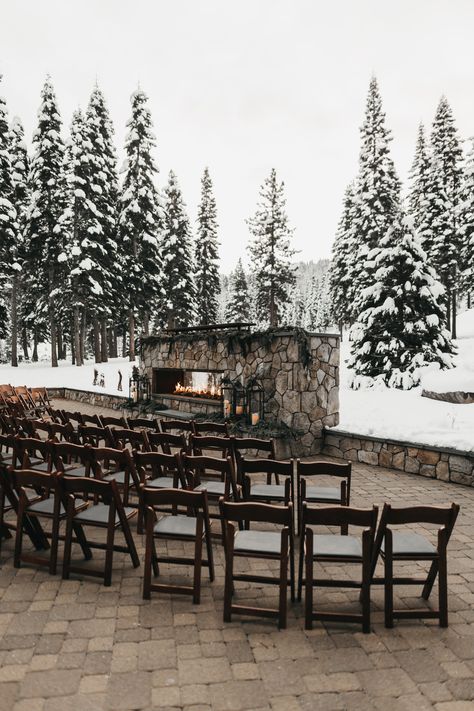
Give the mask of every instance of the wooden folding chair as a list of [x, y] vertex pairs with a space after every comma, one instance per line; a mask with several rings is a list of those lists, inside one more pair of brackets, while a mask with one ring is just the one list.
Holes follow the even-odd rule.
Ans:
[[[134, 450], [133, 457], [138, 476], [141, 483], [140, 493], [143, 487], [157, 489], [164, 489], [179, 488], [188, 489], [190, 488], [184, 474], [179, 453], [171, 454], [165, 454], [157, 452], [141, 452]], [[144, 509], [144, 505], [140, 494], [139, 511], [137, 530], [140, 535], [143, 531]]]
[[189, 438], [189, 443], [190, 453], [200, 456], [211, 456], [232, 457], [232, 446], [231, 439], [225, 436], [209, 435], [197, 435], [191, 434]]
[[270, 439], [268, 440], [252, 437], [243, 438], [235, 437], [231, 437], [233, 454], [236, 467], [237, 480], [239, 484], [242, 484], [242, 478], [241, 465], [243, 458], [249, 459], [262, 457], [260, 453], [266, 453], [268, 459], [276, 460], [275, 445], [274, 440]]
[[194, 420], [161, 419], [159, 420], [160, 428], [162, 432], [176, 432], [180, 434], [191, 433], [195, 433]]
[[[309, 507], [305, 501], [302, 508], [302, 528], [298, 583], [298, 599], [301, 599], [303, 580], [303, 566], [305, 570], [305, 628], [311, 630], [313, 620], [335, 621], [361, 623], [364, 634], [370, 632], [370, 600], [371, 564], [374, 548], [374, 541], [378, 510], [376, 506], [371, 509], [359, 509], [347, 507]], [[359, 588], [362, 613], [345, 613], [317, 610], [313, 610], [313, 590], [315, 586], [324, 587]], [[341, 564], [356, 564], [362, 566], [362, 581], [355, 581], [347, 577], [342, 579], [324, 578], [314, 579], [314, 562]], [[311, 526], [338, 526], [347, 529], [350, 525], [364, 528], [361, 538], [352, 535], [331, 533], [315, 534]]]
[[194, 434], [200, 435], [203, 434], [210, 434], [223, 436], [228, 437], [229, 435], [229, 427], [227, 422], [200, 421], [196, 420], [194, 422]]
[[[286, 627], [287, 613], [288, 562], [290, 564], [290, 579], [291, 599], [294, 600], [295, 588], [294, 561], [293, 521], [292, 503], [285, 506], [277, 506], [269, 504], [241, 502], [242, 503], [227, 502], [221, 499], [220, 506], [225, 528], [224, 542], [226, 564], [225, 569], [224, 622], [230, 622], [233, 613], [278, 618], [278, 626], [282, 629]], [[262, 584], [279, 585], [279, 604], [278, 609], [239, 605], [233, 603], [234, 581], [254, 582]], [[265, 576], [250, 573], [234, 574], [234, 557], [253, 558], [280, 561], [279, 577]], [[272, 524], [279, 527], [279, 531], [271, 530], [237, 530], [232, 522], [238, 522], [239, 528], [247, 521]]]
[[175, 452], [189, 452], [189, 444], [184, 434], [174, 434], [166, 432], [147, 432], [147, 438], [151, 451], [161, 451], [165, 454], [171, 454]]
[[81, 413], [84, 425], [93, 425], [97, 427], [101, 427], [101, 422], [99, 417], [97, 414], [91, 415]]
[[87, 425], [79, 426], [78, 433], [79, 438], [83, 445], [88, 444], [95, 448], [106, 447], [114, 447], [114, 442], [111, 433], [111, 429], [102, 427], [95, 425], [91, 425]]
[[[3, 540], [12, 539], [12, 532], [16, 532], [16, 524], [18, 513], [19, 503], [19, 499], [13, 479], [12, 468], [6, 464], [0, 463], [0, 554]], [[49, 543], [41, 528], [34, 517], [29, 517], [26, 513], [23, 517], [23, 525], [24, 531], [29, 537], [36, 550], [44, 550], [49, 548]], [[28, 496], [29, 501], [32, 502], [41, 498], [36, 492], [30, 492]]]
[[150, 419], [142, 417], [138, 417], [134, 418], [127, 418], [128, 429], [143, 429], [151, 432], [158, 433], [160, 432], [160, 428], [158, 419], [154, 418]]
[[[143, 595], [143, 599], [149, 599], [152, 592], [192, 594], [194, 604], [199, 604], [201, 588], [201, 566], [208, 566], [210, 582], [214, 581], [214, 569], [210, 522], [206, 492], [171, 489], [152, 489], [145, 487], [141, 491], [146, 514], [146, 542]], [[159, 563], [175, 563], [181, 565], [192, 565], [194, 570], [193, 586], [151, 583], [151, 573], [152, 567], [155, 576], [159, 576]], [[194, 542], [194, 557], [157, 555], [155, 540], [173, 540]], [[164, 506], [176, 510], [179, 506], [187, 510], [188, 514], [166, 515], [158, 519], [156, 513], [157, 509], [163, 510]], [[204, 539], [207, 551], [207, 560], [202, 560], [202, 547]]]
[[78, 436], [74, 429], [73, 425], [69, 422], [65, 424], [50, 422], [48, 424], [49, 430], [49, 434], [50, 438], [58, 442], [63, 441], [75, 443], [79, 442], [78, 441]]
[[[129, 506], [138, 507], [140, 494], [140, 480], [138, 476], [132, 454], [129, 449], [99, 448], [93, 449], [95, 474], [96, 478], [105, 481], [109, 481], [114, 480], [123, 497], [124, 506]], [[130, 494], [133, 490], [137, 498], [137, 503], [130, 503]]]
[[55, 469], [60, 472], [65, 473], [69, 476], [78, 476], [85, 477], [94, 476], [95, 470], [95, 458], [93, 448], [89, 445], [81, 445], [68, 442], [55, 443], [53, 449], [53, 460]]
[[53, 453], [54, 443], [51, 439], [43, 440], [27, 437], [17, 437], [16, 440], [17, 453], [20, 464], [20, 468], [30, 470], [49, 472], [53, 471]]
[[[448, 627], [447, 546], [460, 510], [460, 506], [454, 503], [447, 507], [421, 506], [394, 508], [385, 502], [377, 533], [371, 571], [374, 576], [378, 555], [383, 558], [385, 571], [383, 579], [373, 578], [373, 583], [384, 582], [385, 592], [385, 627], [393, 628], [394, 619], [438, 619], [440, 627]], [[393, 609], [393, 585], [423, 585], [422, 598], [428, 601], [436, 578], [438, 576], [439, 600], [439, 609]], [[394, 576], [393, 569], [394, 564], [409, 561], [426, 561], [431, 563], [427, 577], [423, 579], [403, 576]], [[416, 523], [440, 526], [437, 532], [437, 544], [435, 545], [423, 535], [410, 531], [393, 530], [392, 526], [403, 525]]]
[[79, 426], [85, 424], [82, 413], [78, 412], [63, 411], [64, 419], [67, 421], [60, 424], [65, 424], [70, 423], [76, 432]]
[[100, 416], [101, 427], [116, 427], [122, 429], [128, 429], [127, 421], [124, 417], [104, 416]]
[[[304, 502], [311, 504], [319, 503], [333, 506], [337, 504], [344, 506], [350, 506], [351, 478], [351, 462], [342, 463], [326, 462], [302, 462], [298, 459], [296, 463], [296, 470], [298, 502], [298, 535], [300, 531], [300, 523], [302, 515], [302, 507]], [[319, 477], [340, 479], [339, 486], [318, 485], [310, 479]], [[347, 527], [343, 526], [342, 533], [347, 535]]]
[[111, 438], [114, 443], [114, 447], [118, 449], [124, 449], [128, 447], [130, 451], [134, 450], [141, 451], [150, 451], [150, 446], [148, 440], [146, 430], [139, 430], [139, 431], [130, 429], [110, 428]]
[[[249, 501], [267, 503], [280, 503], [287, 505], [294, 502], [294, 494], [293, 475], [294, 463], [292, 459], [288, 462], [266, 459], [249, 459], [243, 458], [240, 463], [242, 479], [242, 496], [244, 500]], [[265, 476], [266, 481], [261, 481], [262, 475]], [[280, 483], [280, 477], [284, 478], [284, 483]], [[259, 478], [255, 483], [255, 477]]]
[[[89, 478], [62, 476], [62, 486], [66, 511], [66, 528], [63, 564], [63, 578], [68, 580], [71, 572], [98, 577], [103, 577], [105, 586], [110, 586], [112, 579], [113, 553], [117, 551], [129, 554], [134, 568], [138, 567], [140, 563], [130, 528], [129, 521], [136, 513], [136, 509], [125, 507], [122, 502], [116, 480], [105, 481]], [[72, 534], [75, 527], [80, 530], [89, 548], [105, 550], [105, 564], [103, 571], [92, 568], [71, 564]], [[83, 527], [94, 527], [106, 530], [106, 543], [87, 540]], [[81, 496], [87, 498], [92, 497], [95, 502], [77, 514], [75, 506], [76, 496]], [[115, 532], [120, 529], [123, 533], [126, 545], [116, 545], [115, 540]]]

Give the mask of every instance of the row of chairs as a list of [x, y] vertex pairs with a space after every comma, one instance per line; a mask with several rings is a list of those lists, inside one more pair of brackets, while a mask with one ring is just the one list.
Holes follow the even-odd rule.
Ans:
[[36, 415], [44, 413], [52, 406], [46, 388], [29, 388], [25, 386], [15, 386], [4, 384], [0, 386], [0, 409], [15, 416]]

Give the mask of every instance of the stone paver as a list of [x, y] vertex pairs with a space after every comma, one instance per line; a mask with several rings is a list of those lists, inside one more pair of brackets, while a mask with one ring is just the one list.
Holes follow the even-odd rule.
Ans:
[[[47, 570], [25, 566], [16, 571], [12, 564], [13, 541], [3, 543], [0, 574], [0, 711], [104, 711], [168, 709], [231, 711], [311, 711], [327, 709], [471, 711], [474, 697], [474, 489], [362, 464], [353, 466], [353, 505], [364, 506], [389, 500], [396, 506], [421, 501], [438, 505], [457, 500], [462, 509], [449, 548], [450, 627], [443, 631], [432, 621], [398, 622], [392, 631], [383, 627], [383, 589], [373, 587], [373, 633], [364, 636], [357, 626], [314, 624], [313, 631], [304, 631], [303, 604], [289, 605], [288, 630], [278, 631], [272, 620], [236, 618], [230, 625], [222, 622], [224, 572], [222, 548], [215, 543], [216, 579], [212, 586], [203, 574], [202, 604], [196, 607], [184, 596], [154, 595], [151, 601], [141, 600], [142, 566], [134, 571], [125, 555], [115, 554], [112, 587], [106, 588], [94, 579], [73, 577], [68, 582], [48, 575]], [[314, 593], [322, 605], [357, 608], [357, 592], [326, 589]], [[275, 589], [237, 584], [238, 599], [275, 605]], [[422, 605], [414, 587], [396, 590], [396, 605]], [[242, 569], [263, 570], [276, 569], [262, 561], [238, 561]], [[163, 567], [163, 574], [184, 580], [190, 570]], [[325, 573], [337, 576], [349, 574], [345, 568], [329, 565]], [[139, 554], [143, 557], [143, 538], [135, 533]], [[169, 550], [177, 551], [180, 544], [172, 543]]]

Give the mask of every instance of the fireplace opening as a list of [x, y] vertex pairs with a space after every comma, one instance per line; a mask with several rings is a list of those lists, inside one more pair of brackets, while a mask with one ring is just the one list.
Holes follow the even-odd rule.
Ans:
[[156, 395], [172, 395], [180, 397], [188, 397], [220, 400], [222, 396], [221, 383], [223, 373], [219, 371], [191, 370], [167, 368], [161, 369], [153, 369], [153, 393]]

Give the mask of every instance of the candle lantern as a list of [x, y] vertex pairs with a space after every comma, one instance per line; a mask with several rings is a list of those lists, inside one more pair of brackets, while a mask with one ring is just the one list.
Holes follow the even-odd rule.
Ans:
[[229, 378], [226, 376], [221, 379], [221, 389], [223, 409], [223, 416], [226, 420], [231, 416], [232, 412], [233, 392], [233, 385]]
[[252, 378], [248, 383], [246, 391], [247, 398], [247, 423], [254, 426], [264, 419], [264, 391], [262, 385], [256, 378]]
[[233, 385], [233, 389], [232, 412], [233, 416], [238, 418], [243, 417], [246, 413], [246, 391], [242, 384], [240, 380], [235, 380]]
[[129, 399], [135, 404], [148, 401], [150, 399], [151, 389], [150, 381], [149, 377], [144, 374], [140, 375], [139, 371], [137, 366], [133, 366], [131, 375], [129, 381]]

